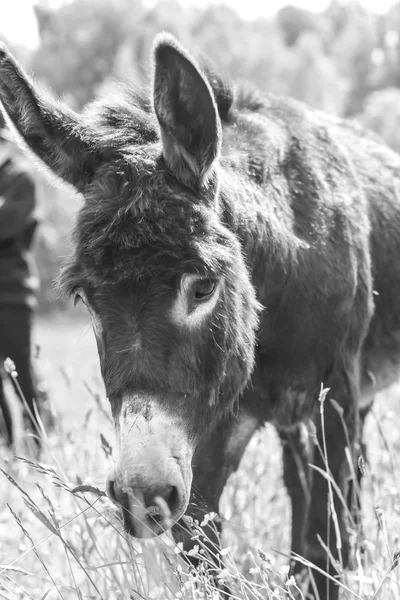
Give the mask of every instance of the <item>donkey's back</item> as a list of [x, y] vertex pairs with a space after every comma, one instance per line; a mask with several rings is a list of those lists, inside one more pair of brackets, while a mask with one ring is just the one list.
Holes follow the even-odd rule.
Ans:
[[[340, 311], [344, 316], [357, 295], [364, 298], [363, 316], [355, 314], [351, 318], [355, 329], [363, 328], [360, 367], [361, 405], [369, 404], [375, 393], [393, 383], [399, 377], [400, 355], [400, 156], [385, 145], [381, 139], [356, 123], [334, 118], [291, 99], [269, 95], [263, 98], [256, 93], [238, 89], [232, 96], [231, 109], [226, 113], [221, 163], [232, 186], [248, 188], [239, 200], [244, 204], [245, 221], [239, 229], [245, 246], [249, 246], [250, 260], [260, 292], [259, 297], [266, 308], [259, 335], [261, 349], [271, 358], [289, 352], [291, 368], [296, 365], [295, 331], [304, 339], [298, 345], [301, 363], [313, 356], [319, 357], [325, 340], [330, 347], [340, 324]], [[257, 220], [259, 239], [264, 239], [266, 251], [255, 242], [252, 224]], [[281, 268], [271, 264], [271, 249], [280, 260]], [[286, 294], [288, 302], [287, 311], [281, 307]], [[279, 312], [284, 312], [285, 323], [279, 321]], [[355, 311], [360, 312], [362, 300]], [[298, 324], [304, 319], [304, 328]]]

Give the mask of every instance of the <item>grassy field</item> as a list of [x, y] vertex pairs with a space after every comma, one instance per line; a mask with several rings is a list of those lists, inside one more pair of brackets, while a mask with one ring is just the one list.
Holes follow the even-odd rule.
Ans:
[[[112, 505], [97, 490], [103, 490], [105, 478], [112, 462], [113, 433], [106, 400], [100, 380], [94, 340], [88, 320], [66, 315], [38, 321], [35, 338], [40, 348], [38, 362], [48, 386], [56, 417], [56, 430], [47, 437], [39, 465], [27, 454], [29, 461], [13, 457], [4, 446], [0, 447], [1, 467], [9, 477], [0, 474], [0, 599], [50, 599], [159, 600], [181, 598], [193, 600], [218, 598], [218, 593], [206, 572], [189, 573], [182, 559], [182, 552], [168, 536], [143, 543], [127, 539]], [[289, 529], [290, 507], [282, 482], [281, 455], [276, 435], [271, 427], [266, 427], [250, 443], [238, 472], [232, 476], [223, 497], [221, 513], [225, 522], [222, 544], [226, 566], [218, 576], [231, 584], [234, 598], [296, 598], [296, 589], [287, 573], [290, 534]], [[370, 459], [363, 485], [363, 533], [354, 534], [354, 569], [345, 574], [342, 598], [400, 600], [400, 582], [395, 557], [400, 548], [400, 388], [395, 388], [379, 399], [368, 421], [366, 434]], [[197, 532], [199, 553], [202, 549], [202, 532]], [[25, 451], [23, 443], [17, 451], [22, 457]]]

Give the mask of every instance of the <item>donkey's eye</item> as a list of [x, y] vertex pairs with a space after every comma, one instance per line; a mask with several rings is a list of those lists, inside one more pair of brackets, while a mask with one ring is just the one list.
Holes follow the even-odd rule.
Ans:
[[87, 302], [85, 293], [80, 289], [76, 289], [73, 293], [73, 301], [74, 307], [77, 306], [78, 303], [81, 302], [87, 306]]
[[195, 299], [198, 300], [206, 299], [212, 295], [215, 289], [216, 285], [215, 280], [208, 278], [204, 279], [200, 279], [195, 282], [193, 288]]

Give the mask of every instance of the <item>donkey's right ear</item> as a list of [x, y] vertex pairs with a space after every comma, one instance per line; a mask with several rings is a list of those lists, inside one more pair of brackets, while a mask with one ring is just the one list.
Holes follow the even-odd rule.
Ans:
[[78, 191], [83, 192], [91, 180], [95, 171], [102, 159], [93, 131], [83, 118], [60, 102], [50, 98], [38, 90], [34, 83], [17, 63], [4, 44], [0, 44], [0, 106], [27, 146], [54, 174], [75, 187]]

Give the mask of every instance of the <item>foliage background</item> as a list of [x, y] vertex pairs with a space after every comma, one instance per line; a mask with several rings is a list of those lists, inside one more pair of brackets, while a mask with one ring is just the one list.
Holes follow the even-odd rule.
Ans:
[[[161, 0], [150, 10], [139, 0], [72, 0], [55, 7], [46, 0], [38, 0], [35, 9], [40, 37], [39, 47], [33, 51], [8, 43], [27, 70], [33, 71], [37, 79], [63, 97], [70, 106], [78, 110], [97, 95], [106, 93], [115, 80], [135, 80], [144, 85], [151, 80], [150, 60], [153, 38], [158, 31], [169, 30], [195, 53], [206, 54], [228, 77], [247, 80], [264, 92], [290, 95], [316, 108], [341, 116], [355, 118], [378, 133], [395, 149], [400, 151], [400, 1], [382, 15], [374, 14], [356, 2], [333, 0], [323, 12], [316, 13], [289, 5], [281, 9], [274, 17], [245, 21], [228, 4], [203, 8], [188, 8], [173, 0]], [[45, 182], [42, 176], [38, 176], [39, 204], [43, 222], [37, 241], [36, 254], [42, 285], [39, 299], [41, 311], [47, 311], [62, 304], [51, 285], [60, 263], [69, 252], [69, 239], [74, 217], [81, 201], [69, 191], [61, 191]]]

